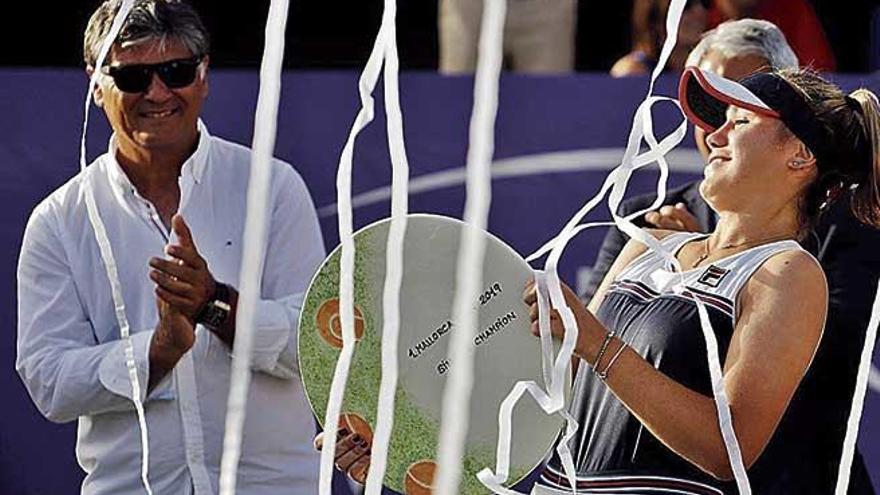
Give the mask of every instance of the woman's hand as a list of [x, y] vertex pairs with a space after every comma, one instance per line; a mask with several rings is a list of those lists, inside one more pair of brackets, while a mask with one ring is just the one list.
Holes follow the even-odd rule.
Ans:
[[[367, 440], [352, 432], [345, 432], [339, 429], [335, 456], [335, 464], [336, 468], [345, 473], [352, 480], [362, 485], [365, 484], [371, 458], [370, 445]], [[323, 432], [317, 435], [314, 440], [314, 445], [316, 449], [320, 451], [323, 446]]]
[[[592, 364], [599, 347], [607, 332], [604, 327], [587, 309], [574, 292], [566, 284], [561, 283], [562, 289], [566, 304], [574, 314], [578, 331], [578, 336], [574, 351], [575, 355]], [[538, 320], [539, 314], [536, 287], [534, 280], [530, 280], [527, 284], [523, 294], [523, 300], [529, 307], [529, 315], [531, 322], [531, 332], [536, 336], [540, 336], [539, 324]], [[560, 314], [555, 308], [550, 311], [550, 329], [553, 336], [562, 339], [566, 333]]]
[[[355, 413], [341, 413], [339, 420], [335, 453], [335, 464], [336, 468], [347, 474], [350, 479], [360, 484], [365, 484], [371, 460], [371, 448], [373, 437], [372, 428], [363, 418]], [[317, 451], [322, 449], [324, 441], [322, 432], [315, 437], [314, 444]]]

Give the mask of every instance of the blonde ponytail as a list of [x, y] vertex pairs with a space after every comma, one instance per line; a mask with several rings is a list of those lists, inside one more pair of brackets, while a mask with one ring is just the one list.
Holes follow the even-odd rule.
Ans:
[[852, 199], [852, 209], [857, 218], [864, 223], [880, 229], [880, 101], [874, 93], [866, 89], [858, 89], [850, 94], [848, 98], [857, 105], [858, 109], [856, 113], [860, 115], [862, 128], [865, 140], [858, 144], [865, 147], [864, 152], [859, 154], [866, 163], [858, 165], [868, 169], [864, 180], [854, 188]]

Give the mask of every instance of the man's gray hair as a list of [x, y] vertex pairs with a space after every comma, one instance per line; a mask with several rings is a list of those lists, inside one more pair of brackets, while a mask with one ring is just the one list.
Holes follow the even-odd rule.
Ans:
[[[176, 40], [182, 43], [194, 56], [207, 54], [209, 50], [209, 36], [197, 12], [186, 2], [179, 0], [137, 0], [115, 41], [117, 46], [135, 44], [143, 41], [154, 40], [164, 43], [170, 40]], [[89, 66], [94, 66], [103, 40], [108, 34], [114, 19], [121, 5], [122, 0], [106, 0], [91, 16], [86, 29], [84, 39], [84, 61]]]
[[707, 53], [711, 51], [719, 52], [726, 57], [732, 57], [748, 55], [756, 55], [765, 58], [772, 69], [778, 70], [788, 68], [797, 68], [799, 63], [797, 57], [781, 31], [775, 24], [764, 20], [748, 19], [741, 19], [725, 22], [704, 34], [701, 40], [688, 56], [686, 65], [695, 66], [699, 64]]

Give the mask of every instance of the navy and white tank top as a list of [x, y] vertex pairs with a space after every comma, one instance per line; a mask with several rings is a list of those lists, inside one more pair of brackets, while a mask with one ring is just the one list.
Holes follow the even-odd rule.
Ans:
[[[695, 298], [704, 302], [717, 339], [723, 364], [736, 322], [738, 294], [757, 269], [769, 258], [784, 251], [803, 250], [796, 241], [785, 240], [754, 247], [697, 268], [683, 271], [685, 290], [676, 292], [653, 275], [659, 271], [671, 272], [674, 267], [650, 249], [635, 259], [618, 275], [607, 291], [596, 315], [599, 320], [658, 370], [684, 386], [710, 397], [712, 393], [705, 341], [698, 314]], [[652, 435], [625, 407], [586, 364], [579, 368], [575, 382], [570, 411], [579, 423], [579, 432], [570, 445], [578, 473], [578, 486], [587, 493], [625, 492], [631, 494], [651, 493], [718, 495], [736, 492], [734, 485], [718, 482], [673, 452]], [[555, 451], [534, 493], [552, 493], [570, 488]], [[675, 254], [686, 243], [706, 236], [698, 233], [675, 233], [659, 241]]]

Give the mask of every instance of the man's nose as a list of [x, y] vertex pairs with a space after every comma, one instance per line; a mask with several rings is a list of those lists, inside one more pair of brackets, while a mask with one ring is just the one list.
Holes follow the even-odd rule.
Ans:
[[152, 75], [150, 84], [147, 89], [144, 96], [148, 99], [154, 101], [162, 101], [168, 99], [172, 94], [171, 90], [166, 85], [155, 71]]

